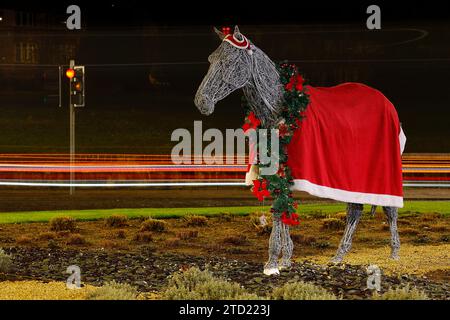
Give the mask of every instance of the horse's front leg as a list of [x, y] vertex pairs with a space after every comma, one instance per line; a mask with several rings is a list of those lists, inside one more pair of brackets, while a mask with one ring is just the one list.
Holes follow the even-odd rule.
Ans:
[[290, 236], [290, 230], [289, 225], [287, 225], [283, 223], [282, 226], [282, 256], [282, 260], [280, 265], [280, 269], [287, 269], [291, 267], [291, 259], [293, 251], [293, 246], [294, 248], [293, 242]]
[[398, 213], [398, 209], [395, 207], [383, 207], [383, 210], [386, 216], [390, 227], [391, 239], [391, 258], [398, 261], [399, 257], [400, 241], [397, 226]]
[[273, 217], [273, 224], [271, 233], [269, 241], [269, 249], [268, 251], [269, 255], [269, 259], [264, 267], [264, 274], [268, 275], [279, 274], [278, 263], [278, 259], [280, 255], [282, 246], [282, 223], [280, 219]]

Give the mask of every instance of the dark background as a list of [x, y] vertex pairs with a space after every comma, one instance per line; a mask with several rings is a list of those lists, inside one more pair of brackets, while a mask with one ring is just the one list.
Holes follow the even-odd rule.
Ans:
[[[62, 108], [58, 108], [57, 93], [58, 65], [67, 65], [69, 55], [80, 64], [86, 65], [87, 107], [77, 112], [77, 152], [146, 153], [168, 153], [174, 144], [170, 140], [171, 131], [182, 126], [191, 130], [194, 120], [204, 120], [204, 127], [231, 128], [241, 127], [243, 115], [238, 92], [218, 104], [215, 113], [209, 117], [200, 116], [193, 103], [193, 96], [208, 67], [206, 58], [220, 43], [211, 28], [239, 24], [242, 32], [275, 61], [287, 59], [295, 62], [313, 86], [330, 86], [345, 82], [362, 82], [381, 90], [396, 106], [408, 139], [406, 152], [450, 152], [450, 89], [450, 11], [445, 1], [413, 2], [409, 1], [357, 2], [340, 1], [250, 2], [166, 2], [129, 0], [119, 1], [0, 2], [0, 9], [35, 13], [42, 21], [35, 26], [17, 26], [0, 29], [0, 74], [0, 147], [2, 152], [68, 152], [68, 114], [65, 100]], [[66, 9], [69, 4], [79, 4], [82, 11], [82, 31], [70, 31], [65, 28]], [[382, 30], [366, 30], [366, 9], [371, 3], [381, 6]], [[36, 58], [32, 61], [18, 61], [14, 53], [19, 43], [33, 43], [36, 47]], [[71, 54], [59, 49], [73, 47]]]
[[381, 6], [384, 22], [397, 22], [407, 20], [448, 20], [450, 16], [448, 1], [440, 1], [436, 0], [422, 1], [401, 0], [391, 1], [332, 1], [328, 0], [314, 1], [257, 1], [253, 0], [241, 1], [177, 1], [106, 0], [99, 0], [25, 1], [17, 1], [1, 1], [0, 6], [4, 8], [11, 8], [24, 10], [43, 11], [56, 15], [64, 13], [68, 5], [76, 4], [85, 9], [84, 16], [85, 22], [92, 26], [112, 26], [117, 27], [146, 25], [151, 24], [170, 25], [261, 24], [321, 23], [336, 23], [365, 21], [366, 17], [365, 11], [368, 6], [374, 4]]

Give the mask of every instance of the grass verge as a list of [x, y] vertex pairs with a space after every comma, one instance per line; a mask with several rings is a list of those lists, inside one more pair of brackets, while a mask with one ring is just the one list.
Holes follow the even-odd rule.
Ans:
[[[241, 207], [213, 207], [191, 208], [148, 208], [126, 209], [111, 209], [77, 210], [43, 211], [16, 212], [10, 212], [0, 213], [0, 224], [17, 223], [46, 222], [55, 217], [60, 216], [64, 216], [71, 217], [80, 221], [91, 221], [103, 219], [116, 214], [127, 216], [129, 219], [145, 217], [154, 218], [179, 218], [188, 215], [213, 216], [225, 213], [244, 216], [256, 212], [261, 211], [268, 212], [269, 206], [243, 206]], [[437, 212], [445, 216], [450, 216], [450, 201], [406, 201], [404, 207], [399, 210], [400, 214], [423, 213]], [[330, 214], [345, 211], [346, 204], [342, 203], [322, 203], [300, 204], [298, 212], [301, 216]], [[370, 206], [366, 206], [366, 212]]]

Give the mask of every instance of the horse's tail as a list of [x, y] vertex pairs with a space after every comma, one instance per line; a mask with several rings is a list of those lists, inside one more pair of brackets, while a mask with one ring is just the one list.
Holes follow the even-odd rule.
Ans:
[[377, 207], [376, 205], [372, 205], [371, 210], [371, 212], [370, 212], [372, 216], [374, 216], [376, 211]]

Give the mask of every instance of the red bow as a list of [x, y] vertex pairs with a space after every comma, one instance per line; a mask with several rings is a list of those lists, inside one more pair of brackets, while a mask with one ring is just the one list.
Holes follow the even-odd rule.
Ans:
[[261, 121], [257, 118], [253, 112], [250, 112], [242, 128], [245, 134], [249, 129], [256, 129], [261, 123]]
[[282, 137], [288, 136], [290, 132], [289, 133], [289, 129], [288, 127], [285, 123], [281, 123], [278, 128], [279, 130], [279, 137], [284, 138]]
[[297, 76], [294, 75], [291, 77], [289, 83], [285, 85], [285, 89], [289, 91], [293, 91], [291, 90], [295, 87], [296, 90], [300, 92], [303, 90], [303, 86], [304, 80], [300, 74], [295, 75]]
[[270, 192], [267, 189], [267, 181], [265, 180], [259, 181], [261, 180], [255, 180], [253, 181], [254, 185], [253, 190], [252, 189], [253, 194], [257, 197], [259, 201], [263, 201], [264, 198], [270, 196]]
[[285, 169], [286, 169], [284, 164], [281, 163], [279, 166], [277, 173], [277, 175], [281, 177], [282, 178], [284, 178], [286, 176]]
[[287, 216], [286, 212], [283, 212], [281, 218], [281, 220], [284, 224], [293, 226], [294, 225], [298, 225], [299, 223], [298, 217], [299, 218], [298, 214], [294, 213], [291, 213], [290, 217], [287, 217]]

